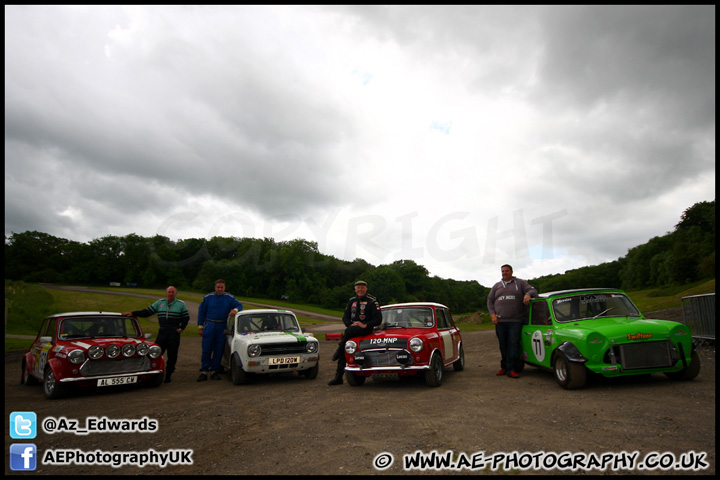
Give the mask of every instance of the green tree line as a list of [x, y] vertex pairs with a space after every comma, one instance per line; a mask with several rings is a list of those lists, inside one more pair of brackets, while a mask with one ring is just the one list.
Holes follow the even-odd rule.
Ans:
[[63, 239], [38, 231], [11, 234], [5, 244], [5, 279], [22, 281], [92, 285], [107, 285], [111, 282], [148, 287], [163, 287], [167, 285], [204, 292], [211, 290], [216, 278], [226, 279], [232, 292], [239, 296], [278, 299], [287, 297], [293, 301], [320, 305], [326, 308], [343, 308], [352, 292], [352, 285], [359, 277], [373, 285], [372, 292], [385, 303], [416, 301], [434, 301], [443, 303], [458, 312], [479, 311], [487, 297], [488, 290], [475, 281], [457, 281], [430, 276], [427, 269], [411, 260], [400, 260], [388, 265], [374, 266], [361, 259], [346, 261], [318, 252], [317, 243], [300, 239], [283, 242], [268, 239], [215, 237], [208, 240], [195, 238], [177, 241], [158, 235], [148, 238], [132, 234], [120, 237], [110, 235], [84, 243]]
[[531, 280], [531, 284], [543, 292], [588, 287], [614, 287], [629, 290], [637, 290], [674, 285], [681, 285], [704, 279], [715, 278], [715, 200], [696, 203], [684, 211], [679, 222], [672, 231], [665, 235], [653, 238], [646, 243], [630, 249], [626, 255], [614, 261], [567, 271], [563, 274], [548, 275]]
[[[431, 276], [426, 268], [411, 260], [400, 260], [387, 265], [374, 266], [361, 259], [346, 261], [319, 252], [317, 243], [299, 239], [279, 243], [269, 238], [262, 239], [229, 237], [195, 238], [174, 241], [164, 236], [144, 237], [133, 234], [119, 237], [110, 235], [84, 243], [63, 239], [36, 230], [13, 234], [5, 240], [5, 279], [32, 282], [107, 285], [111, 282], [148, 287], [163, 287], [171, 284], [181, 288], [203, 292], [211, 290], [215, 279], [224, 278], [229, 282], [231, 291], [239, 296], [275, 299], [288, 297], [293, 301], [320, 305], [326, 308], [343, 308], [356, 279], [362, 278], [372, 284], [372, 291], [384, 304], [414, 301], [435, 301], [448, 305], [455, 313], [484, 310], [489, 289], [475, 281], [460, 281]], [[714, 276], [715, 234], [715, 200], [696, 204], [685, 211], [674, 231], [629, 250], [627, 255], [615, 261], [536, 278], [529, 281], [542, 292], [595, 286], [624, 288], [629, 290], [685, 283]]]

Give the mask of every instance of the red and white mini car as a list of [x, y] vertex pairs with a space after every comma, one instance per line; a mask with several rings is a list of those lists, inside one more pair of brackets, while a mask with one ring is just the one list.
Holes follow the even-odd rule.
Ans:
[[460, 331], [455, 325], [449, 309], [442, 304], [427, 302], [419, 302], [381, 306], [383, 320], [373, 333], [364, 337], [358, 337], [348, 340], [345, 345], [346, 359], [345, 377], [351, 386], [360, 386], [370, 376], [383, 378], [391, 376], [401, 376], [423, 374], [428, 385], [435, 387], [440, 386], [444, 377], [444, 368], [450, 365], [457, 371], [463, 370], [464, 366], [463, 346]]
[[28, 385], [41, 382], [46, 398], [53, 399], [65, 396], [70, 385], [99, 387], [144, 382], [151, 386], [159, 386], [164, 380], [165, 363], [159, 345], [147, 341], [151, 334], [144, 335], [136, 318], [126, 317], [119, 313], [97, 312], [73, 312], [51, 315], [45, 319], [35, 340], [22, 360], [21, 383]]

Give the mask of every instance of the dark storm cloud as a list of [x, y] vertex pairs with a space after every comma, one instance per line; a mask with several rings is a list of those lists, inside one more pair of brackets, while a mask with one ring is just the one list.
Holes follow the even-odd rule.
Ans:
[[[524, 211], [525, 231], [542, 230], [535, 220], [553, 216], [555, 257], [545, 264], [511, 251], [508, 260], [539, 273], [617, 258], [630, 248], [670, 229], [688, 206], [714, 197], [715, 119], [715, 6], [265, 6], [7, 6], [5, 10], [5, 231], [37, 230], [72, 239], [165, 232], [172, 219], [182, 218], [191, 228], [177, 235], [240, 234], [222, 226], [225, 218], [244, 218], [251, 223], [291, 217], [295, 225], [315, 225], [316, 239], [337, 249], [325, 253], [376, 251], [386, 256], [371, 262], [384, 263], [409, 244], [426, 253], [418, 260], [436, 274], [464, 272], [464, 278], [495, 277], [498, 269], [484, 259], [501, 259], [484, 250], [488, 228], [499, 217], [501, 232], [513, 225], [514, 212]], [[433, 244], [432, 229], [460, 211], [473, 217], [453, 224], [458, 233], [475, 231], [463, 247], [471, 253], [452, 262], [431, 257], [429, 244], [451, 252], [459, 237], [442, 232], [447, 244]], [[380, 232], [363, 246], [352, 242], [364, 234], [352, 231], [366, 217]], [[431, 230], [411, 230], [408, 218]], [[520, 244], [539, 245], [540, 239], [526, 238]], [[256, 235], [273, 229], [255, 224]], [[497, 249], [513, 250], [500, 242]]]

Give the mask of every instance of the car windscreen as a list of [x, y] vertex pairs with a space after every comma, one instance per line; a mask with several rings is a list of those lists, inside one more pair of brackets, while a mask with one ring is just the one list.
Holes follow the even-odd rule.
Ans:
[[434, 317], [432, 308], [428, 307], [404, 307], [400, 308], [382, 309], [382, 315], [383, 319], [380, 328], [431, 328], [434, 324]]
[[618, 293], [597, 293], [593, 294], [583, 294], [560, 298], [553, 300], [552, 306], [555, 319], [559, 322], [566, 322], [591, 319], [605, 317], [618, 317], [616, 316], [635, 317], [640, 316], [640, 313], [629, 298], [626, 295]]
[[263, 313], [261, 314], [251, 314], [239, 316], [237, 320], [237, 333], [257, 333], [269, 331], [285, 331], [296, 332], [300, 330], [299, 326], [294, 316], [286, 313]]
[[117, 317], [70, 317], [62, 320], [59, 327], [59, 339], [64, 340], [82, 338], [107, 338], [111, 337], [132, 338], [140, 338], [140, 330], [133, 318], [119, 316]]

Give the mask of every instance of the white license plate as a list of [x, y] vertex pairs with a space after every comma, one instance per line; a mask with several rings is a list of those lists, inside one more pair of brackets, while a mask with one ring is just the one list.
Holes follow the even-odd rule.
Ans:
[[127, 377], [121, 377], [102, 379], [98, 379], [97, 386], [109, 386], [130, 384], [137, 383], [137, 376], [129, 376]]
[[300, 357], [270, 357], [269, 360], [269, 365], [279, 365], [296, 364], [300, 363]]

